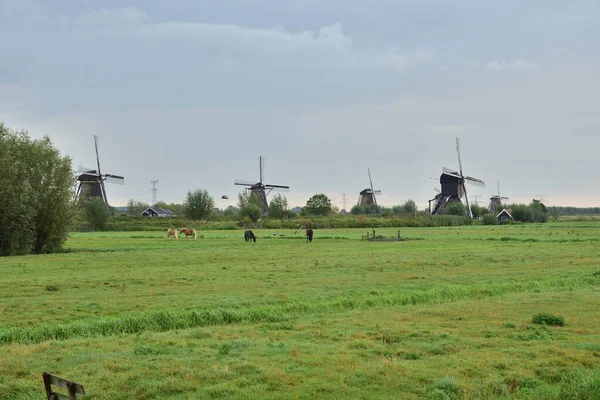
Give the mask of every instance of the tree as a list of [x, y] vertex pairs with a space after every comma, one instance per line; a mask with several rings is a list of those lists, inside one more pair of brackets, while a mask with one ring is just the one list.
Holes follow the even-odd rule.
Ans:
[[243, 192], [238, 194], [238, 212], [237, 214], [239, 218], [247, 218], [254, 222], [258, 221], [262, 216], [262, 207], [257, 198], [253, 196], [248, 192]]
[[477, 205], [472, 205], [471, 207], [471, 211], [473, 215], [473, 218], [479, 218], [484, 216], [487, 212], [487, 208]]
[[194, 191], [188, 191], [184, 205], [185, 209], [184, 210], [185, 216], [194, 220], [208, 220], [210, 217], [214, 207], [214, 201], [206, 189], [198, 189]]
[[465, 216], [467, 213], [465, 206], [462, 203], [458, 202], [454, 202], [447, 205], [444, 212], [446, 214], [452, 215]]
[[402, 205], [403, 211], [404, 213], [408, 213], [413, 214], [417, 211], [417, 207], [415, 202], [411, 199], [409, 199]]
[[35, 253], [43, 253], [59, 251], [67, 236], [70, 223], [74, 215], [74, 201], [72, 188], [74, 183], [70, 158], [61, 156], [48, 137], [32, 140], [25, 131], [13, 132], [0, 122], [0, 203], [2, 207], [0, 214], [0, 256]]
[[288, 204], [287, 199], [280, 194], [275, 194], [277, 195], [273, 196], [269, 206], [269, 217], [276, 219], [282, 219], [288, 217]]
[[142, 212], [148, 208], [149, 206], [148, 204], [143, 202], [137, 201], [132, 198], [128, 200], [127, 205], [127, 214], [131, 216], [140, 216]]
[[303, 211], [304, 211], [309, 215], [321, 215], [325, 216], [330, 214], [332, 208], [330, 199], [324, 194], [316, 194], [309, 199], [306, 204]]
[[102, 198], [98, 197], [94, 197], [90, 200], [86, 200], [83, 204], [83, 215], [86, 220], [97, 229], [104, 229], [110, 217], [110, 213], [109, 208]]

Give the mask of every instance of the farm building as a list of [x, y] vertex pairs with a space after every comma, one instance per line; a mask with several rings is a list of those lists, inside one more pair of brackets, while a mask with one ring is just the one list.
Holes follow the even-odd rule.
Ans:
[[170, 210], [154, 206], [156, 207], [149, 207], [141, 213], [142, 216], [153, 217], [159, 217], [163, 218], [168, 217], [173, 217], [174, 213]]
[[505, 220], [510, 219], [508, 220], [514, 221], [514, 219], [512, 215], [512, 210], [510, 209], [506, 209], [505, 207], [497, 216], [498, 222], [501, 224], [503, 224]]

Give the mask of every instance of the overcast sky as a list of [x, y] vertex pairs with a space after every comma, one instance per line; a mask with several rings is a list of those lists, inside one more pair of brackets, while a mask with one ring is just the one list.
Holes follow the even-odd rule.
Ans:
[[600, 143], [600, 4], [597, 0], [530, 0], [526, 1], [436, 0], [383, 0], [370, 2], [355, 0], [205, 0], [201, 1], [115, 0], [0, 0], [0, 121], [15, 129], [27, 129], [34, 138], [46, 134], [76, 165], [95, 166], [93, 134], [99, 135], [102, 172], [126, 176], [125, 186], [106, 185], [111, 205], [124, 205], [130, 198], [151, 202], [151, 180], [159, 179], [157, 199], [180, 203], [189, 189], [206, 188], [215, 198], [218, 207], [234, 204], [239, 188], [233, 179], [258, 180], [260, 154], [266, 157], [265, 183], [290, 185], [289, 206], [302, 205], [314, 193], [325, 193], [340, 207], [345, 192], [349, 207], [357, 202], [358, 192], [368, 186], [367, 168], [371, 169], [375, 189], [384, 191], [377, 201], [385, 205], [399, 204], [412, 197], [422, 209], [435, 194], [442, 166], [457, 168], [455, 137], [460, 137], [464, 173], [486, 180], [486, 188], [471, 187], [470, 194], [482, 195], [478, 202], [486, 204], [500, 182], [502, 195], [520, 203], [545, 195], [549, 205], [600, 206], [598, 167]]

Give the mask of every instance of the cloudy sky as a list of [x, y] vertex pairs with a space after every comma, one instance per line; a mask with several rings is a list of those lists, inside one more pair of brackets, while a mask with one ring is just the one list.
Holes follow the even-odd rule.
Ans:
[[129, 198], [151, 202], [151, 180], [158, 180], [158, 200], [181, 202], [189, 189], [206, 188], [222, 207], [232, 204], [240, 188], [233, 185], [234, 179], [257, 180], [259, 154], [266, 157], [265, 183], [290, 184], [289, 205], [303, 205], [312, 194], [325, 193], [340, 206], [345, 192], [349, 207], [356, 202], [358, 191], [368, 186], [367, 168], [371, 169], [375, 187], [384, 191], [378, 202], [389, 206], [413, 198], [422, 209], [433, 195], [442, 166], [457, 167], [455, 137], [460, 137], [464, 173], [486, 180], [487, 186], [469, 191], [485, 204], [500, 180], [502, 195], [522, 203], [545, 194], [549, 205], [599, 206], [598, 153], [600, 145], [600, 4], [597, 0], [531, 0], [527, 1], [435, 0], [206, 0], [193, 2], [181, 0], [0, 0], [0, 121], [15, 129], [27, 129], [34, 138], [46, 134], [77, 165], [95, 166], [93, 135], [99, 135], [102, 172], [125, 175], [126, 186], [107, 186], [110, 204], [123, 206]]

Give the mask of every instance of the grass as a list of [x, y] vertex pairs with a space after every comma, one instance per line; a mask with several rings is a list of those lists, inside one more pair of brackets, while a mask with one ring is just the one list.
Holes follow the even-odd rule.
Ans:
[[[257, 231], [258, 243], [244, 243], [239, 231], [203, 231], [204, 239], [169, 241], [162, 232], [74, 233], [67, 243], [68, 252], [52, 255], [0, 258], [0, 385], [0, 399], [31, 399], [44, 397], [40, 374], [46, 370], [84, 384], [89, 399], [169, 398], [338, 398], [479, 399], [599, 399], [600, 313], [597, 309], [600, 274], [598, 238], [600, 223], [571, 221], [544, 225], [482, 226], [417, 229], [401, 228], [401, 235], [414, 241], [373, 243], [359, 240], [364, 229], [316, 230], [313, 244], [293, 239], [293, 231], [277, 230], [286, 237], [272, 236], [270, 231]], [[564, 326], [534, 323], [531, 317], [549, 313], [566, 316]], [[393, 237], [397, 229], [377, 229], [377, 234]]]

